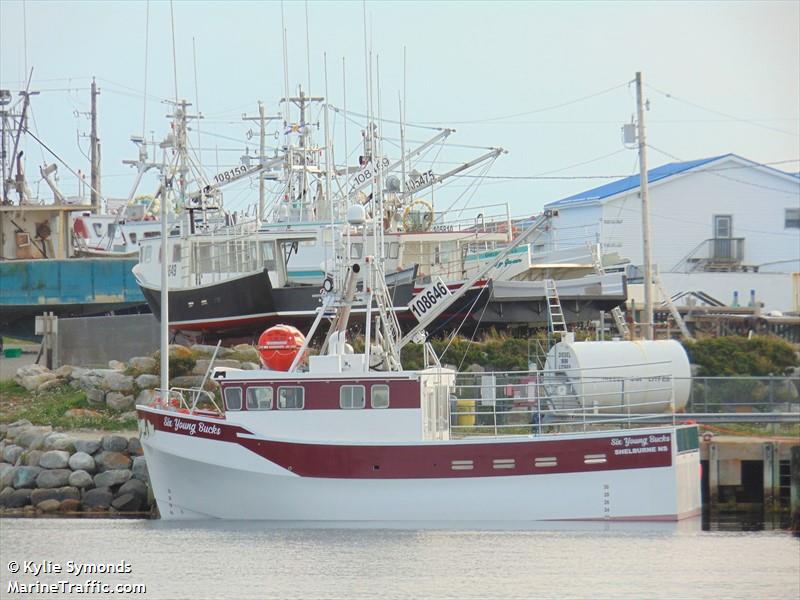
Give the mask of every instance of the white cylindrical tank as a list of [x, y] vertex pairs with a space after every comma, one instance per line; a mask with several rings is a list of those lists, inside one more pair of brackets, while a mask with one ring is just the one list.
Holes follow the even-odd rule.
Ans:
[[651, 413], [683, 409], [688, 401], [691, 385], [691, 372], [688, 358], [681, 344], [673, 340], [645, 341], [599, 341], [573, 342], [568, 340], [558, 343], [548, 352], [543, 382], [556, 407], [585, 407], [608, 413]]

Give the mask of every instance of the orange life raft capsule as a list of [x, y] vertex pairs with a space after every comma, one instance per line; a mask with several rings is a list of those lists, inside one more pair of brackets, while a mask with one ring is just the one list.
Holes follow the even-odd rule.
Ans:
[[262, 332], [259, 338], [257, 347], [263, 366], [268, 369], [279, 371], [288, 371], [292, 363], [305, 342], [305, 337], [299, 330], [292, 326], [284, 325], [276, 325]]

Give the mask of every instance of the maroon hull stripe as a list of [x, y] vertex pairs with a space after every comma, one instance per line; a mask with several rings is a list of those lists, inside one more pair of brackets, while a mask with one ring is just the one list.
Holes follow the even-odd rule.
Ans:
[[139, 416], [149, 421], [159, 431], [235, 443], [300, 476], [326, 478], [359, 479], [411, 479], [481, 477], [588, 472], [663, 467], [672, 465], [672, 434], [637, 434], [632, 431], [623, 435], [589, 439], [542, 441], [534, 439], [518, 442], [421, 444], [413, 445], [356, 445], [283, 442], [239, 437], [239, 433], [252, 434], [245, 429], [216, 419], [193, 418], [177, 413], [168, 415], [140, 410]]

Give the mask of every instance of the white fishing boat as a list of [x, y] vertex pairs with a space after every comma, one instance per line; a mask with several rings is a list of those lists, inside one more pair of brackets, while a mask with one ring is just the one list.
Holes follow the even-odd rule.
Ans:
[[[384, 227], [366, 219], [363, 206], [353, 205], [348, 213], [348, 226], [340, 236], [337, 270], [307, 337], [287, 327], [267, 330], [259, 341], [263, 371], [221, 371], [214, 376], [221, 388], [222, 407], [204, 390], [164, 390], [154, 404], [137, 406], [139, 429], [155, 497], [162, 519], [260, 519], [286, 521], [376, 521], [677, 520], [700, 513], [700, 461], [696, 426], [641, 427], [648, 412], [678, 411], [686, 402], [686, 389], [677, 378], [688, 374], [688, 362], [680, 346], [672, 342], [610, 342], [592, 355], [604, 357], [600, 368], [576, 368], [575, 354], [557, 344], [551, 351], [551, 368], [536, 373], [461, 374], [440, 364], [425, 336], [425, 328], [466, 290], [451, 291], [436, 279], [408, 303], [420, 323], [403, 335], [387, 294], [381, 256], [351, 257], [347, 249], [369, 230], [379, 241]], [[347, 339], [351, 311], [358, 306], [366, 312], [364, 351], [354, 352]], [[425, 368], [403, 369], [399, 351], [410, 342], [424, 344]], [[331, 324], [317, 355], [308, 356], [309, 342], [329, 318]], [[609, 365], [609, 356], [625, 354], [626, 367]], [[540, 218], [518, 241], [522, 243], [547, 217]], [[502, 261], [514, 250], [512, 245], [497, 257]], [[377, 174], [377, 201], [381, 203], [381, 180]]]

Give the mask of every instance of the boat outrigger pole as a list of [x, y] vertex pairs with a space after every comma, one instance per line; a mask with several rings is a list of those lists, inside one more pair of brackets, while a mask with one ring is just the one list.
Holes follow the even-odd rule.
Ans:
[[527, 240], [555, 215], [553, 210], [545, 210], [534, 222], [496, 257], [491, 261], [474, 276], [463, 284], [459, 289], [447, 297], [446, 301], [436, 305], [419, 320], [418, 324], [402, 337], [398, 344], [398, 351], [407, 344], [415, 339], [431, 323], [476, 284], [480, 280], [486, 277], [491, 270], [499, 265], [521, 244]]

